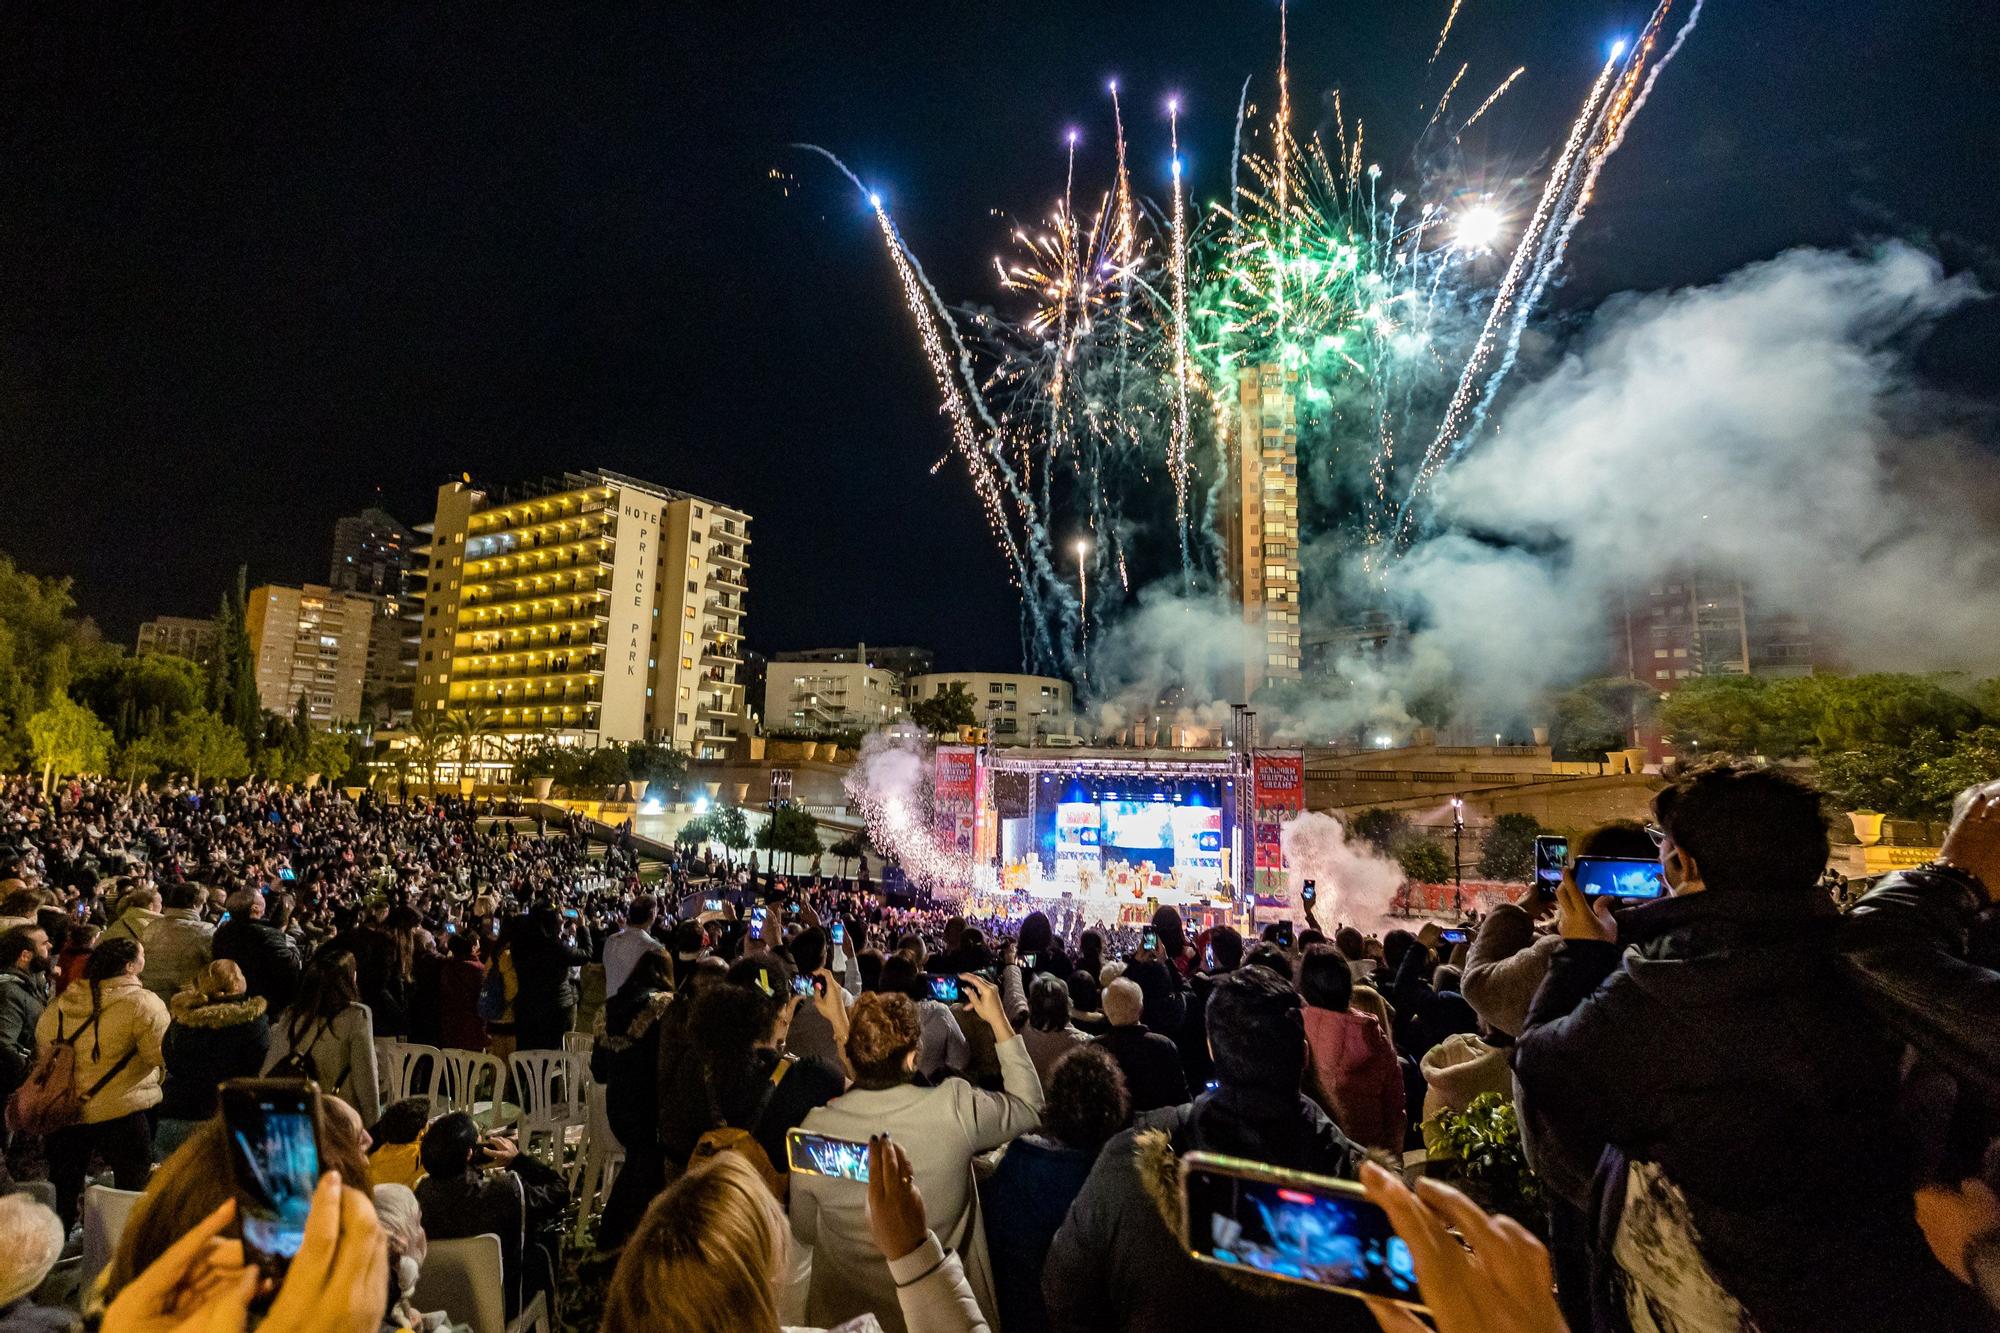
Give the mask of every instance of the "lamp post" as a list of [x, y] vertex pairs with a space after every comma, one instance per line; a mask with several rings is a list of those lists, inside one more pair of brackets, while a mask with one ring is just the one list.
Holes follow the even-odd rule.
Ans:
[[1462, 835], [1464, 827], [1463, 810], [1463, 799], [1455, 795], [1452, 799], [1454, 840], [1454, 908], [1457, 913], [1462, 913]]

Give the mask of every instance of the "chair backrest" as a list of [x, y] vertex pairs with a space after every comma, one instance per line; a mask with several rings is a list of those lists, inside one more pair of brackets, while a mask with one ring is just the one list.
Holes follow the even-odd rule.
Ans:
[[109, 1264], [115, 1252], [124, 1228], [142, 1194], [99, 1185], [86, 1188], [83, 1201], [83, 1228], [80, 1290], [89, 1291], [98, 1276]]
[[478, 1120], [480, 1103], [485, 1103], [489, 1108], [485, 1127], [496, 1128], [502, 1120], [502, 1105], [506, 1090], [507, 1070], [497, 1057], [489, 1053], [450, 1049], [438, 1051], [440, 1075], [434, 1082], [433, 1112], [468, 1111]]
[[563, 1034], [563, 1048], [565, 1052], [580, 1054], [587, 1060], [593, 1048], [594, 1038], [591, 1033], [571, 1031]]
[[422, 1312], [444, 1311], [452, 1320], [469, 1326], [473, 1333], [506, 1333], [507, 1325], [501, 1242], [498, 1236], [490, 1233], [468, 1238], [430, 1241], [412, 1298], [413, 1305]]
[[434, 1110], [437, 1103], [443, 1063], [443, 1053], [434, 1046], [390, 1040], [377, 1042], [380, 1076], [385, 1090], [383, 1099], [385, 1103], [414, 1096], [428, 1096]]
[[587, 1059], [578, 1053], [566, 1051], [536, 1050], [513, 1052], [508, 1061], [522, 1109], [523, 1131], [557, 1127], [581, 1121], [584, 1108], [583, 1090], [588, 1078]]

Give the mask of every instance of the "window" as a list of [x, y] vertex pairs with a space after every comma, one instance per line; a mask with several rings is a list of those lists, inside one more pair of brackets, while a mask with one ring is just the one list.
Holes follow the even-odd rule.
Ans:
[[691, 695], [689, 686], [680, 686], [678, 692], [678, 696], [680, 700], [685, 701], [689, 700]]
[[1685, 648], [1676, 648], [1673, 653], [1673, 657], [1685, 659], [1688, 655], [1688, 650]]
[[692, 669], [693, 665], [692, 659], [684, 656], [680, 660], [682, 669]]
[[1655, 658], [1665, 658], [1669, 656], [1669, 651], [1665, 648], [1655, 649]]
[[684, 726], [688, 724], [690, 715], [684, 712], [677, 714], [677, 718], [678, 724]]
[[684, 619], [693, 619], [696, 613], [694, 608], [689, 604], [684, 607]]
[[683, 636], [683, 640], [684, 646], [691, 646], [694, 640], [693, 633], [684, 631]]
[[1008, 682], [1004, 684], [1004, 693], [1007, 695], [1013, 695], [1017, 693], [1017, 683], [1013, 682]]
[[996, 681], [989, 683], [989, 694], [998, 695], [1002, 693], [1002, 684]]
[[686, 586], [689, 593], [698, 593], [699, 589], [697, 581], [688, 581]]

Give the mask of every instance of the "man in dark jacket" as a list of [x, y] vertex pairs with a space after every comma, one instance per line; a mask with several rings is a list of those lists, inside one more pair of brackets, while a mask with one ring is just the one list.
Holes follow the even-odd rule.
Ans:
[[263, 922], [265, 903], [263, 895], [255, 886], [233, 891], [226, 901], [227, 917], [212, 936], [212, 957], [236, 962], [244, 973], [248, 994], [265, 998], [269, 1014], [280, 1015], [293, 1001], [300, 983], [301, 965], [297, 951], [285, 933]]
[[50, 943], [47, 935], [39, 926], [17, 926], [0, 934], [0, 1102], [24, 1082], [36, 1055], [36, 1028], [49, 998]]
[[1185, 1105], [1140, 1117], [1136, 1125], [1107, 1144], [1049, 1249], [1042, 1287], [1052, 1329], [1211, 1333], [1221, 1328], [1373, 1330], [1376, 1323], [1359, 1302], [1299, 1286], [1225, 1272], [1193, 1261], [1182, 1243], [1178, 1158], [1192, 1150], [1231, 1155], [1314, 1174], [1353, 1178], [1362, 1153], [1300, 1090], [1307, 1059], [1301, 999], [1284, 979], [1263, 968], [1247, 968], [1218, 979], [1207, 1003], [1207, 1018], [1218, 1088]]
[[514, 947], [513, 960], [519, 986], [514, 1005], [518, 1050], [562, 1049], [563, 1035], [572, 1029], [578, 997], [570, 970], [591, 961], [588, 952], [573, 947], [560, 937], [560, 918], [554, 906], [539, 904], [528, 914], [528, 923]]
[[1097, 1045], [1113, 1057], [1123, 1073], [1135, 1114], [1181, 1105], [1188, 1100], [1188, 1090], [1178, 1049], [1170, 1039], [1148, 1029], [1140, 1020], [1145, 1000], [1139, 986], [1122, 976], [1106, 988], [1102, 1003], [1109, 1031], [1095, 1040]]
[[1549, 1179], [1596, 1178], [1588, 1197], [1572, 1200], [1591, 1215], [1593, 1296], [1602, 1321], [1642, 1305], [1693, 1325], [1750, 1321], [1764, 1333], [1847, 1328], [1933, 1330], [1975, 1326], [1964, 1296], [1927, 1250], [1915, 1223], [1907, 1147], [1895, 1116], [1897, 1051], [1843, 986], [1835, 946], [1837, 909], [1815, 885], [1829, 851], [1817, 793], [1776, 770], [1712, 762], [1681, 774], [1655, 798], [1663, 872], [1672, 896], [1613, 915], [1602, 901], [1594, 909], [1567, 878], [1559, 899], [1560, 946], [1516, 1048], [1515, 1070], [1537, 1151], [1558, 1153], [1565, 1168]]
[[508, 1317], [513, 1319], [538, 1291], [554, 1299], [554, 1255], [560, 1252], [561, 1215], [568, 1200], [565, 1182], [557, 1172], [520, 1150], [513, 1139], [496, 1134], [483, 1135], [469, 1114], [455, 1111], [433, 1122], [424, 1133], [419, 1154], [426, 1176], [415, 1188], [427, 1236], [432, 1240], [465, 1238], [490, 1233], [500, 1237]]

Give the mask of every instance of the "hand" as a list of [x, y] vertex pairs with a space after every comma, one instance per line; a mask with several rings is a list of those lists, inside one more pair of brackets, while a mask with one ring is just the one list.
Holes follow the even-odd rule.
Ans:
[[969, 995], [972, 1011], [992, 1029], [996, 1044], [1003, 1043], [1016, 1035], [1007, 1015], [998, 988], [991, 983], [973, 975], [961, 975], [960, 980], [965, 992]]
[[1617, 926], [1609, 901], [1600, 900], [1593, 906], [1576, 884], [1570, 872], [1566, 868], [1558, 894], [1558, 932], [1564, 940], [1616, 942]]
[[2000, 902], [2000, 781], [1987, 785], [1974, 797], [1961, 816], [1955, 820], [1945, 837], [1938, 860], [1972, 876], [1983, 885], [1989, 897]]
[[999, 956], [999, 965], [1003, 967], [1015, 965], [1018, 960], [1018, 941], [1013, 939], [1003, 941]]
[[335, 1172], [320, 1179], [306, 1225], [302, 1246], [291, 1263], [275, 1301], [259, 1327], [259, 1333], [378, 1333], [388, 1296], [388, 1245], [368, 1191], [344, 1186]]
[[2000, 1229], [2000, 1198], [1982, 1181], [1973, 1177], [1956, 1186], [1932, 1185], [1916, 1191], [1916, 1218], [1935, 1256], [1960, 1282], [1971, 1282], [1965, 1257], [1968, 1244], [1977, 1237]]
[[1524, 891], [1516, 898], [1515, 903], [1526, 912], [1532, 922], [1540, 922], [1555, 909], [1557, 904], [1556, 898], [1542, 892], [1540, 883], [1530, 883]]
[[519, 1144], [513, 1139], [502, 1135], [494, 1134], [482, 1139], [482, 1146], [488, 1158], [488, 1165], [505, 1168], [511, 1165], [520, 1154]]
[[866, 1213], [872, 1239], [878, 1249], [890, 1262], [906, 1257], [921, 1247], [929, 1233], [924, 1205], [906, 1153], [885, 1134], [869, 1139], [869, 1178], [867, 1188]]
[[829, 1023], [838, 1046], [844, 1047], [849, 1029], [847, 1007], [844, 992], [829, 969], [822, 968], [813, 975], [817, 983], [812, 1001], [817, 1012]]
[[[1416, 1195], [1378, 1165], [1365, 1163], [1360, 1176], [1369, 1198], [1386, 1211], [1397, 1233], [1410, 1248], [1423, 1303], [1430, 1309], [1439, 1333], [1568, 1333], [1553, 1294], [1552, 1267], [1545, 1247], [1512, 1218], [1489, 1216], [1459, 1191], [1427, 1178], [1419, 1181]], [[1428, 1333], [1426, 1326], [1406, 1309], [1372, 1298], [1366, 1302], [1384, 1333]]]
[[1425, 922], [1417, 934], [1417, 941], [1429, 949], [1435, 950], [1442, 939], [1443, 927], [1436, 921]]
[[227, 1200], [165, 1251], [159, 1258], [123, 1287], [106, 1312], [102, 1325], [103, 1333], [240, 1333], [246, 1327], [249, 1305], [259, 1289], [261, 1273], [244, 1263], [240, 1245], [223, 1239], [220, 1234], [235, 1218], [235, 1201]]

